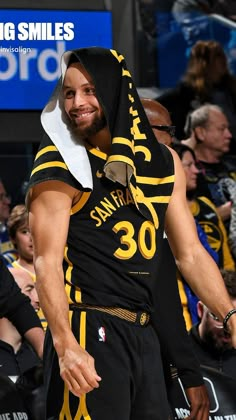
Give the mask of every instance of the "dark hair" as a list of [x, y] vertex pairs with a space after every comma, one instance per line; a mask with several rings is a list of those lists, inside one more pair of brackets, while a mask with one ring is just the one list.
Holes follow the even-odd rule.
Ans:
[[182, 161], [183, 156], [186, 152], [190, 152], [192, 155], [194, 159], [194, 161], [196, 161], [196, 157], [194, 152], [193, 149], [192, 149], [186, 145], [183, 144], [179, 142], [173, 142], [172, 145], [172, 149], [174, 149]]
[[222, 269], [220, 271], [222, 276], [227, 290], [231, 298], [236, 298], [236, 273], [234, 270], [230, 270]]
[[[174, 142], [171, 147], [175, 150], [179, 157], [182, 162], [183, 156], [186, 152], [190, 152], [194, 160], [195, 163], [196, 161], [196, 157], [194, 152], [193, 149], [192, 149], [186, 145], [183, 144], [179, 142]], [[197, 187], [196, 189], [190, 190], [186, 190], [186, 194], [187, 200], [193, 200], [197, 195]]]
[[75, 53], [72, 53], [69, 59], [68, 63], [67, 68], [70, 67], [71, 64], [80, 62], [79, 58], [78, 57]]

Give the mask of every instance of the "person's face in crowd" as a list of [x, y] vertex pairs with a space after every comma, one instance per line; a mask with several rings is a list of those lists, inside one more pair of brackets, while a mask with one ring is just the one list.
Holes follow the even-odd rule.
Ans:
[[[142, 102], [145, 111], [154, 134], [156, 138], [159, 142], [170, 146], [172, 142], [172, 137], [170, 132], [172, 125], [171, 119], [169, 114], [167, 110], [160, 104], [152, 100], [147, 99], [143, 99]], [[162, 129], [158, 128], [158, 126], [162, 126]]]
[[28, 223], [24, 223], [16, 230], [16, 234], [14, 239], [12, 239], [12, 241], [18, 252], [20, 256], [20, 257], [29, 262], [33, 262], [33, 247], [32, 238], [29, 229]]
[[208, 124], [204, 127], [198, 127], [196, 130], [197, 136], [201, 142], [204, 142], [204, 147], [211, 151], [215, 154], [222, 155], [228, 152], [230, 148], [230, 142], [232, 137], [231, 133], [229, 129], [229, 125], [226, 116], [222, 112], [216, 111], [210, 111], [209, 119]]
[[14, 277], [16, 281], [22, 292], [23, 293], [28, 296], [31, 302], [31, 304], [37, 312], [40, 309], [39, 300], [37, 291], [35, 287], [35, 284], [30, 275], [30, 274], [25, 271], [21, 270], [17, 270], [14, 274]]
[[79, 138], [86, 139], [94, 136], [106, 126], [106, 120], [102, 109], [97, 99], [96, 94], [95, 87], [91, 77], [80, 63], [74, 63], [67, 69], [64, 80], [63, 87], [64, 107], [66, 113], [71, 121], [72, 129]]
[[[199, 333], [202, 340], [212, 349], [218, 352], [221, 352], [228, 349], [232, 348], [231, 338], [230, 334], [224, 332], [223, 324], [215, 315], [211, 313], [207, 307], [200, 301], [198, 303], [198, 315], [200, 319], [199, 329]], [[236, 308], [236, 299], [231, 298], [234, 307]]]
[[9, 197], [6, 193], [6, 191], [2, 182], [0, 180], [0, 222], [1, 222], [5, 223], [7, 220], [9, 216], [10, 210], [10, 205], [11, 201]]
[[196, 163], [194, 158], [191, 152], [187, 151], [183, 154], [182, 159], [182, 165], [185, 173], [186, 179], [186, 190], [189, 191], [196, 189], [197, 185], [197, 176], [199, 172], [198, 168], [196, 167]]

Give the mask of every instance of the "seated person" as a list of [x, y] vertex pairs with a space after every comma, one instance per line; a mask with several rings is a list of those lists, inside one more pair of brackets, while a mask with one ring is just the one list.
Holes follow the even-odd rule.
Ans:
[[[208, 410], [208, 399], [202, 376], [198, 362], [194, 355], [191, 347], [191, 343], [187, 334], [186, 328], [183, 316], [181, 304], [178, 292], [175, 261], [170, 249], [167, 238], [165, 235], [162, 245], [162, 261], [159, 278], [154, 292], [155, 302], [155, 310], [152, 316], [152, 322], [158, 334], [160, 341], [168, 394], [172, 387], [172, 371], [176, 369], [181, 380], [191, 408], [191, 414], [196, 420], [202, 418], [203, 415], [207, 416]], [[156, 101], [146, 98], [142, 98], [142, 103], [150, 124], [158, 141], [168, 146], [171, 146], [175, 127], [172, 126], [170, 115], [166, 108]], [[169, 309], [164, 301], [161, 297], [168, 294], [168, 300], [174, 315], [174, 322], [173, 317], [169, 317]], [[173, 406], [170, 399], [170, 405], [173, 410]], [[163, 318], [166, 322], [160, 322]], [[165, 279], [168, 278], [168, 283]]]
[[[200, 321], [191, 328], [189, 334], [194, 352], [200, 363], [201, 369], [208, 392], [210, 403], [210, 412], [209, 419], [231, 419], [235, 418], [236, 410], [236, 401], [235, 397], [236, 383], [236, 349], [232, 347], [232, 342], [230, 334], [224, 330], [223, 325], [211, 311], [199, 300], [197, 307]], [[181, 378], [174, 376], [172, 382], [172, 387], [170, 391], [170, 400], [177, 418], [184, 418], [191, 413], [189, 407], [181, 382]], [[228, 270], [221, 270], [222, 276], [234, 307], [236, 308], [236, 272]], [[232, 316], [236, 316], [235, 312]]]
[[[8, 376], [15, 381], [18, 377], [34, 366], [39, 365], [40, 363], [40, 359], [27, 341], [22, 336], [11, 322], [6, 318], [0, 318], [0, 372]], [[12, 269], [12, 273], [16, 281], [22, 292], [30, 298], [31, 304], [36, 312], [39, 310], [39, 302], [37, 292], [35, 288], [35, 285], [28, 273], [18, 269]]]
[[[33, 281], [36, 282], [36, 277], [33, 262], [33, 247], [31, 235], [29, 229], [28, 217], [28, 213], [24, 204], [19, 204], [12, 209], [10, 214], [8, 220], [7, 224], [11, 240], [18, 254], [18, 258], [9, 265], [10, 272], [12, 267], [21, 271], [28, 273]], [[46, 331], [47, 323], [40, 307], [37, 313], [39, 317], [44, 330]]]
[[22, 293], [13, 276], [10, 272], [5, 263], [4, 258], [0, 255], [0, 318], [4, 317], [11, 321], [22, 336], [23, 336], [27, 339], [34, 349], [39, 357], [42, 358], [43, 352], [44, 334], [40, 320], [30, 302], [30, 299]]
[[5, 187], [3, 182], [0, 178], [0, 252], [4, 257], [6, 261], [6, 263], [11, 263], [17, 256], [17, 252], [12, 243], [9, 237], [7, 226], [7, 221], [9, 216], [10, 210], [10, 206], [11, 200], [10, 196], [6, 193]]
[[0, 419], [6, 419], [10, 420], [15, 419], [20, 419], [25, 420], [30, 419], [28, 410], [27, 410], [23, 399], [17, 389], [16, 385], [6, 376], [0, 374]]
[[[236, 349], [232, 348], [232, 344], [230, 334], [224, 331], [223, 325], [214, 314], [212, 314], [206, 306], [200, 301], [197, 304], [198, 313], [200, 321], [192, 327], [189, 333], [193, 343], [194, 352], [202, 365], [217, 369], [236, 380]], [[232, 301], [234, 307], [236, 308], [236, 272], [228, 270], [221, 270], [222, 275], [227, 289]]]
[[[229, 248], [227, 234], [223, 223], [213, 203], [206, 197], [196, 197], [197, 177], [199, 171], [196, 166], [196, 162], [195, 155], [192, 149], [180, 143], [175, 143], [173, 147], [180, 157], [186, 177], [186, 196], [191, 211], [194, 217], [206, 233], [208, 240], [208, 242], [212, 249], [218, 253], [218, 263], [219, 267], [231, 270], [235, 269], [234, 261]], [[179, 281], [179, 286], [181, 294], [181, 298], [184, 309], [184, 313], [188, 328], [191, 326], [191, 321], [195, 323], [197, 318], [189, 317], [189, 311], [191, 315], [196, 309], [196, 305], [195, 296], [182, 278]], [[194, 299], [193, 307], [191, 307], [191, 300]]]
[[220, 107], [210, 104], [205, 104], [192, 112], [189, 121], [190, 138], [181, 142], [193, 148], [197, 159], [197, 165], [201, 172], [201, 176], [198, 179], [198, 195], [203, 195], [207, 196], [212, 200], [221, 216], [227, 230], [232, 254], [236, 258], [236, 186], [235, 182], [236, 178], [236, 161], [235, 156], [229, 154], [232, 137], [228, 121], [224, 113]]
[[[16, 392], [19, 391], [19, 398], [21, 397], [29, 414], [29, 418], [40, 420], [44, 418], [42, 414], [44, 400], [43, 385], [42, 370], [43, 368], [41, 360], [27, 340], [23, 337], [12, 323], [6, 318], [0, 318], [0, 374], [10, 378], [16, 385]], [[21, 289], [21, 296], [25, 295], [29, 297], [33, 310], [33, 315], [40, 309], [38, 295], [34, 283], [30, 275], [27, 271], [17, 268], [11, 268], [11, 273], [14, 277], [15, 281]], [[10, 274], [6, 267], [4, 272]], [[43, 336], [41, 346], [43, 346]], [[40, 357], [42, 356], [40, 351]]]

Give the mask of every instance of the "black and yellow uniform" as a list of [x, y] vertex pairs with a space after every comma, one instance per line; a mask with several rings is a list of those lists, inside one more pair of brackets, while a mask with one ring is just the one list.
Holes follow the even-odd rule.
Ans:
[[[151, 324], [146, 322], [153, 310], [153, 298], [154, 284], [158, 278], [160, 248], [162, 244], [165, 212], [173, 189], [174, 175], [173, 157], [167, 148], [158, 144], [146, 119], [144, 111], [132, 85], [129, 73], [123, 67], [121, 81], [125, 78], [125, 86], [129, 88], [124, 93], [122, 84], [118, 95], [117, 89], [110, 90], [110, 95], [117, 94], [118, 101], [122, 103], [120, 116], [118, 107], [112, 120], [111, 110], [113, 102], [101, 93], [96, 75], [99, 71], [100, 49], [94, 48], [88, 64], [82, 52], [82, 62], [93, 77], [98, 98], [103, 106], [112, 136], [112, 153], [108, 156], [93, 147], [86, 150], [92, 177], [92, 189], [74, 176], [73, 171], [54, 142], [45, 136], [35, 160], [29, 187], [46, 180], [59, 180], [83, 192], [82, 196], [77, 204], [72, 207], [63, 264], [65, 280], [65, 287], [70, 307], [70, 319], [72, 331], [80, 344], [94, 357], [97, 371], [102, 378], [99, 388], [85, 395], [79, 399], [70, 393], [59, 376], [58, 362], [49, 331], [46, 338], [45, 353], [45, 364], [47, 395], [47, 419], [69, 420], [73, 419], [100, 420], [109, 418], [115, 420], [164, 420], [169, 418], [169, 412], [163, 374], [158, 337]], [[124, 164], [125, 174], [128, 175], [127, 163], [132, 169], [125, 186], [116, 179], [113, 162]], [[136, 322], [126, 320], [105, 311], [110, 309], [127, 310], [137, 312]], [[119, 68], [124, 59], [113, 52], [108, 53], [113, 56], [111, 65], [117, 73], [116, 63]], [[121, 119], [120, 122], [123, 135], [118, 136], [119, 125], [114, 122], [118, 114]], [[105, 71], [109, 70], [109, 56], [102, 49], [102, 55], [107, 58]], [[125, 109], [128, 110], [129, 124], [124, 128], [128, 118], [121, 118]], [[114, 73], [115, 81], [118, 74]]]
[[227, 235], [226, 230], [222, 221], [218, 214], [215, 206], [212, 201], [205, 197], [199, 197], [194, 199], [191, 203], [191, 211], [194, 217], [199, 223], [205, 232], [207, 236], [208, 242], [212, 249], [216, 251], [219, 257], [219, 267], [230, 270], [234, 270], [235, 268], [234, 262], [229, 248]]
[[[159, 225], [157, 230], [151, 221], [146, 220], [136, 208], [131, 194], [128, 188], [107, 179], [103, 173], [103, 168], [107, 155], [91, 147], [88, 152], [92, 170], [94, 187], [92, 192], [84, 191], [81, 199], [71, 210], [71, 215], [67, 242], [65, 250], [64, 263], [65, 282], [69, 303], [84, 303], [93, 305], [118, 306], [133, 310], [141, 310], [149, 312], [153, 310], [152, 290], [158, 274], [158, 244], [163, 235], [163, 226], [166, 204], [169, 200], [173, 182], [167, 177], [163, 177], [157, 187], [157, 192], [155, 209]], [[42, 158], [55, 166], [52, 170], [50, 166], [51, 179], [57, 179], [67, 183], [80, 190], [82, 188], [72, 176], [64, 164], [64, 168], [56, 166], [58, 162], [64, 163], [55, 146], [52, 151], [42, 145], [39, 161], [35, 160], [35, 168], [33, 172], [32, 183], [38, 174], [37, 168], [41, 166]], [[173, 170], [172, 158], [167, 149], [162, 146], [163, 159], [169, 166], [170, 175]]]

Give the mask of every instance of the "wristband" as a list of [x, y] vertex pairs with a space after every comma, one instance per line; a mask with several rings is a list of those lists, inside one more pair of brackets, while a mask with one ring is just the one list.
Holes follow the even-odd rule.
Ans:
[[223, 327], [225, 331], [228, 331], [227, 324], [228, 321], [233, 314], [236, 313], [236, 308], [232, 309], [228, 312], [223, 321]]

